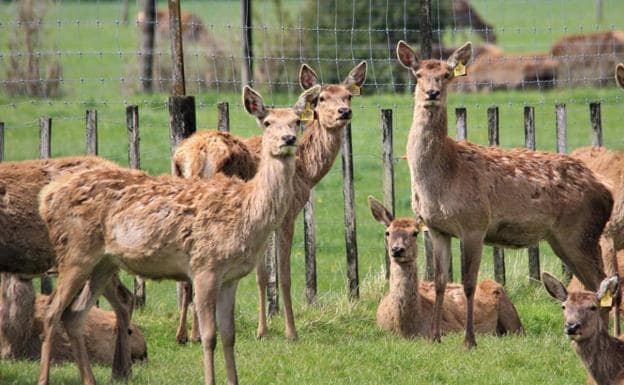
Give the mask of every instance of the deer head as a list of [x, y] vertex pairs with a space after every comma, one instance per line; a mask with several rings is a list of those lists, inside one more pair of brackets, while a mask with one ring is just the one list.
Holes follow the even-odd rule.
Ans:
[[446, 104], [446, 100], [447, 86], [454, 76], [454, 69], [458, 66], [466, 66], [472, 55], [472, 47], [469, 41], [455, 51], [446, 61], [440, 60], [420, 60], [417, 56], [415, 51], [405, 42], [401, 40], [398, 44], [396, 49], [399, 62], [405, 67], [409, 69], [416, 78], [415, 96], [417, 104], [429, 108], [435, 108]]
[[[323, 127], [330, 129], [342, 129], [352, 119], [351, 103], [352, 95], [359, 94], [359, 90], [366, 80], [367, 66], [366, 61], [363, 61], [353, 68], [345, 79], [341, 84], [323, 86], [320, 93], [318, 103], [315, 110], [315, 117]], [[299, 77], [300, 85], [305, 90], [320, 84], [319, 78], [312, 68], [305, 64], [300, 67]]]
[[[562, 306], [564, 317], [564, 332], [570, 340], [579, 341], [591, 338], [599, 332], [607, 333], [607, 326], [605, 320], [611, 308], [609, 297], [618, 290], [618, 284], [619, 280], [617, 276], [608, 277], [602, 281], [597, 292], [583, 291], [573, 291], [569, 293], [561, 282], [549, 273], [544, 272], [542, 275], [542, 280], [549, 294], [554, 298], [562, 302]], [[601, 306], [601, 301], [608, 299], [608, 306]]]
[[294, 156], [296, 152], [296, 137], [297, 129], [300, 124], [300, 117], [308, 104], [313, 109], [320, 92], [321, 87], [317, 85], [307, 90], [301, 94], [292, 108], [270, 108], [265, 105], [260, 94], [249, 86], [245, 86], [243, 90], [243, 103], [247, 112], [257, 118], [259, 126], [264, 128], [263, 143], [263, 148], [268, 148], [268, 150], [273, 157], [285, 157]]
[[417, 246], [416, 242], [420, 227], [420, 223], [411, 218], [403, 218], [395, 219], [388, 209], [381, 203], [371, 196], [368, 196], [368, 203], [374, 218], [386, 227], [385, 236], [386, 245], [391, 261], [398, 263], [411, 263], [415, 261], [417, 256]]
[[624, 63], [619, 63], [616, 67], [615, 75], [617, 83], [618, 83], [621, 88], [624, 88]]

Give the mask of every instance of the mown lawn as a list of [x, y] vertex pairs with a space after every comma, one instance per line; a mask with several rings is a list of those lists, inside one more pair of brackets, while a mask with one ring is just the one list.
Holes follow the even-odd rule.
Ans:
[[[241, 384], [566, 384], [584, 383], [584, 371], [562, 333], [561, 309], [536, 282], [529, 282], [526, 251], [507, 251], [507, 290], [517, 307], [527, 332], [525, 336], [500, 338], [480, 336], [478, 349], [468, 352], [463, 349], [461, 334], [448, 335], [440, 345], [421, 340], [405, 341], [378, 330], [374, 321], [376, 306], [387, 286], [383, 278], [383, 229], [371, 218], [365, 199], [370, 194], [380, 198], [382, 190], [380, 108], [394, 109], [397, 214], [410, 216], [409, 179], [405, 162], [398, 159], [405, 152], [405, 142], [411, 119], [412, 99], [408, 94], [378, 93], [365, 86], [362, 97], [354, 98], [353, 139], [361, 300], [352, 302], [347, 300], [340, 160], [316, 189], [319, 295], [317, 307], [306, 307], [303, 294], [304, 278], [302, 228], [299, 222], [293, 249], [293, 290], [300, 341], [288, 342], [282, 336], [283, 322], [279, 316], [271, 321], [271, 336], [262, 342], [255, 339], [257, 299], [254, 277], [243, 278], [237, 296], [237, 359]], [[137, 30], [132, 22], [128, 27], [116, 24], [120, 2], [69, 2], [53, 5], [46, 28], [55, 49], [63, 53], [65, 96], [55, 99], [11, 98], [0, 93], [0, 121], [6, 122], [5, 156], [8, 161], [38, 157], [38, 117], [48, 115], [53, 117], [52, 156], [84, 153], [84, 110], [91, 107], [98, 110], [99, 154], [125, 165], [127, 161], [127, 139], [124, 110], [127, 104], [140, 105], [141, 167], [153, 174], [169, 172], [168, 119], [165, 94], [142, 95], [128, 91], [122, 80], [136, 58]], [[622, 113], [624, 91], [611, 89], [494, 92], [487, 94], [452, 94], [449, 99], [449, 134], [454, 136], [454, 107], [467, 106], [469, 139], [479, 143], [487, 143], [486, 109], [493, 104], [500, 107], [501, 147], [524, 146], [523, 109], [527, 104], [535, 107], [538, 149], [555, 149], [554, 104], [566, 103], [568, 110], [568, 150], [590, 144], [589, 101], [601, 100], [605, 144], [612, 148], [624, 148]], [[482, 0], [474, 2], [485, 17], [505, 29], [499, 33], [500, 45], [510, 52], [545, 50], [559, 36], [582, 29], [624, 28], [621, 18], [624, 4], [616, 0], [605, 1], [605, 22], [597, 27], [586, 1], [549, 2]], [[130, 384], [198, 384], [203, 382], [200, 345], [178, 346], [175, 342], [176, 311], [174, 282], [147, 282], [147, 308], [135, 312], [134, 320], [144, 329], [148, 342], [149, 364], [136, 366]], [[230, 101], [232, 132], [242, 135], [258, 134], [254, 121], [242, 111], [237, 93], [211, 91], [196, 93], [198, 127], [215, 127], [217, 101]], [[197, 1], [182, 1], [207, 22], [221, 26], [237, 24], [237, 2], [209, 1], [210, 8]], [[38, 363], [0, 361], [0, 384], [28, 384], [36, 382]], [[53, 384], [80, 384], [78, 373], [74, 363], [52, 369]], [[6, 54], [12, 8], [2, 2], [0, 16], [0, 53]], [[542, 270], [560, 273], [560, 264], [547, 245], [541, 245]], [[264, 92], [268, 103], [285, 106], [295, 100], [295, 94]], [[493, 277], [490, 248], [485, 248], [480, 278]], [[100, 383], [108, 383], [111, 369], [97, 366], [95, 375]], [[220, 349], [216, 361], [219, 383], [226, 382]], [[458, 250], [455, 244], [455, 277], [459, 276]], [[0, 59], [0, 73], [4, 74], [6, 55]], [[288, 2], [289, 7], [296, 10], [297, 2]]]

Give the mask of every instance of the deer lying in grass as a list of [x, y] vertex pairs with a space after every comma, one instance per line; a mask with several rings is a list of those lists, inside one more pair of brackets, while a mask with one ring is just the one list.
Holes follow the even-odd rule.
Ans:
[[[48, 237], [47, 230], [38, 212], [38, 197], [42, 188], [56, 178], [90, 169], [103, 168], [118, 168], [115, 164], [100, 158], [88, 156], [73, 157], [0, 163], [0, 238], [0, 271], [30, 277], [40, 275], [56, 268], [57, 259]], [[104, 295], [114, 309], [118, 323], [118, 330], [127, 331], [130, 325], [133, 302], [132, 294], [126, 290], [119, 280], [115, 279], [106, 288]], [[120, 379], [129, 377], [131, 373], [131, 357], [126, 333], [118, 333], [115, 345], [116, 352], [112, 370], [113, 378]], [[5, 306], [19, 306], [20, 298], [13, 297], [5, 297]], [[2, 328], [18, 328], [22, 325], [10, 325], [2, 324]], [[21, 341], [17, 338], [13, 341]]]
[[467, 43], [456, 51], [447, 61], [431, 60], [419, 60], [411, 47], [401, 40], [397, 47], [397, 55], [400, 62], [416, 76], [414, 116], [407, 143], [407, 155], [411, 178], [413, 211], [420, 215], [429, 229], [433, 245], [436, 295], [432, 325], [433, 340], [440, 340], [444, 298], [450, 253], [451, 236], [463, 240], [466, 268], [462, 281], [467, 301], [464, 345], [469, 348], [475, 346], [473, 309], [475, 291], [483, 244], [517, 248], [535, 245], [544, 238], [554, 251], [589, 288], [595, 289], [604, 277], [600, 252], [599, 238], [611, 212], [613, 200], [609, 191], [581, 162], [564, 155], [518, 149], [505, 150], [452, 140], [447, 134], [447, 87], [454, 75], [454, 69], [467, 63], [471, 56], [471, 44]]
[[[342, 130], [350, 122], [352, 115], [351, 105], [352, 91], [362, 86], [366, 80], [367, 62], [362, 62], [352, 69], [342, 84], [323, 85], [314, 114], [314, 120], [307, 123], [300, 144], [296, 162], [296, 170], [293, 182], [295, 193], [277, 235], [278, 241], [279, 282], [285, 310], [285, 336], [290, 339], [296, 339], [297, 335], [292, 307], [290, 262], [295, 220], [309, 198], [310, 191], [330, 170], [342, 144]], [[174, 169], [178, 175], [188, 177], [210, 177], [215, 173], [219, 172], [247, 179], [253, 175], [257, 166], [262, 141], [262, 137], [241, 138], [214, 131], [206, 131], [194, 135], [179, 145], [173, 158]], [[257, 271], [257, 279], [259, 298], [259, 319], [257, 335], [260, 339], [268, 333], [266, 314], [266, 289], [268, 281], [264, 267], [260, 265]], [[310, 67], [304, 64], [300, 69], [299, 78], [302, 89], [309, 89], [319, 84], [318, 76]], [[185, 310], [183, 307], [180, 327], [178, 327], [177, 342], [186, 342]]]
[[[95, 383], [85, 346], [81, 325], [85, 316], [111, 275], [121, 268], [146, 278], [188, 280], [194, 284], [194, 302], [197, 306], [204, 357], [205, 384], [215, 385], [214, 360], [217, 316], [223, 344], [228, 385], [238, 384], [234, 355], [234, 302], [238, 281], [256, 267], [258, 257], [266, 247], [268, 237], [280, 224], [288, 208], [287, 204], [293, 193], [293, 177], [295, 169], [296, 133], [304, 107], [318, 98], [320, 85], [303, 93], [292, 108], [267, 108], [260, 95], [247, 86], [243, 91], [243, 101], [246, 110], [255, 117], [264, 130], [260, 163], [256, 175], [249, 181], [218, 175], [208, 181], [197, 179], [188, 180], [167, 175], [154, 178], [141, 171], [118, 169], [89, 171], [55, 181], [44, 188], [40, 196], [40, 212], [58, 256], [58, 283], [45, 319], [39, 385], [48, 384], [53, 335], [61, 319], [76, 351], [76, 358], [84, 385]], [[85, 290], [78, 292], [86, 284]]]
[[[389, 292], [382, 300], [377, 310], [377, 323], [381, 328], [395, 333], [403, 337], [432, 336], [431, 322], [435, 293], [433, 282], [418, 282], [417, 251], [417, 236], [419, 232], [420, 223], [412, 218], [395, 218], [380, 202], [369, 196], [368, 203], [374, 218], [386, 227], [385, 237], [390, 261], [390, 271]], [[495, 333], [499, 335], [510, 333], [523, 333], [523, 328], [515, 307], [500, 284], [488, 279], [478, 285], [475, 296], [475, 331], [483, 333]], [[463, 330], [465, 326], [465, 310], [466, 304], [462, 286], [458, 284], [447, 285], [445, 293], [446, 305], [443, 310], [441, 332], [458, 331]]]
[[[553, 276], [547, 273], [542, 273], [542, 280], [549, 294], [556, 299], [562, 302], [564, 321], [564, 332], [572, 342], [574, 349], [587, 369], [589, 382], [599, 385], [624, 385], [624, 341], [609, 335], [607, 322], [605, 320], [611, 308], [611, 296], [618, 288], [618, 278], [614, 276], [604, 279], [596, 292], [586, 291], [581, 290], [568, 292], [562, 283]], [[605, 306], [601, 306], [605, 299]]]
[[[23, 279], [18, 276], [4, 273], [2, 277], [2, 296], [0, 304], [0, 359], [16, 359], [25, 358], [34, 360], [40, 358], [41, 342], [41, 335], [43, 331], [43, 321], [49, 300], [48, 296], [42, 295], [36, 296], [31, 279]], [[117, 333], [116, 326], [116, 318], [113, 312], [107, 311], [97, 308], [92, 308], [86, 319], [85, 332], [86, 346], [90, 359], [98, 363], [112, 366], [115, 346], [111, 341]], [[147, 360], [147, 349], [143, 333], [136, 325], [130, 324], [127, 330], [132, 361]], [[59, 332], [55, 335], [52, 354], [52, 362], [60, 362], [69, 361], [73, 359], [71, 347], [67, 334]]]

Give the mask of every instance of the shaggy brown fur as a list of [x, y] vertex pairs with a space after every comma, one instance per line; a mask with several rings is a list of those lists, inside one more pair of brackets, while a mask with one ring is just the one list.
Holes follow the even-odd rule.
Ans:
[[413, 211], [421, 216], [429, 229], [433, 245], [435, 267], [436, 299], [433, 322], [433, 339], [440, 340], [440, 329], [450, 253], [451, 237], [461, 238], [464, 245], [466, 268], [463, 278], [464, 290], [467, 298], [466, 333], [464, 342], [467, 348], [475, 346], [473, 314], [474, 297], [483, 244], [520, 248], [538, 244], [541, 239], [546, 239], [555, 252], [584, 283], [595, 289], [604, 277], [600, 253], [599, 238], [611, 212], [613, 201], [610, 193], [581, 162], [564, 155], [518, 149], [508, 150], [455, 141], [447, 135], [447, 86], [453, 76], [453, 69], [457, 64], [469, 62], [471, 49], [469, 43], [459, 49], [448, 61], [428, 60], [420, 61], [406, 42], [400, 42], [397, 48], [397, 55], [402, 64], [413, 72], [417, 79], [413, 120], [407, 142], [407, 155], [411, 178]]
[[[379, 202], [369, 196], [368, 201], [374, 218], [386, 227], [386, 244], [391, 262], [390, 273], [389, 292], [382, 300], [377, 310], [377, 323], [380, 327], [405, 337], [432, 336], [432, 317], [435, 298], [435, 285], [431, 282], [418, 282], [417, 253], [417, 238], [420, 223], [411, 218], [393, 218], [392, 214]], [[475, 296], [475, 331], [482, 333], [494, 333], [501, 335], [508, 333], [523, 333], [523, 328], [515, 307], [500, 284], [488, 279], [478, 284]], [[441, 329], [445, 332], [463, 330], [465, 326], [466, 303], [462, 285], [452, 284], [446, 287]]]
[[[14, 275], [2, 274], [2, 302], [0, 302], [0, 359], [39, 359], [41, 347], [41, 335], [43, 331], [43, 320], [48, 304], [48, 296], [40, 295], [35, 299], [35, 291], [31, 279], [22, 279]], [[85, 332], [86, 344], [89, 356], [95, 362], [106, 365], [112, 365], [115, 345], [110, 342], [117, 337], [116, 318], [113, 312], [107, 311], [97, 308], [92, 308], [86, 319]], [[147, 349], [143, 333], [136, 325], [132, 324], [127, 330], [132, 361], [141, 361], [147, 359]], [[58, 363], [73, 360], [70, 343], [66, 333], [59, 331], [54, 337], [55, 342], [51, 360]], [[19, 298], [19, 303], [15, 302], [15, 298]]]
[[[305, 105], [315, 101], [320, 91], [318, 85], [302, 94], [293, 108], [271, 109], [264, 106], [261, 96], [247, 86], [243, 90], [243, 102], [248, 112], [257, 118], [259, 125], [265, 127], [260, 166], [254, 178], [249, 181], [218, 175], [208, 181], [167, 176], [152, 177], [140, 171], [117, 169], [88, 171], [76, 176], [55, 181], [44, 188], [40, 196], [40, 213], [49, 230], [49, 235], [57, 253], [59, 278], [45, 321], [39, 385], [48, 384], [52, 337], [62, 316], [73, 346], [79, 347], [76, 357], [84, 385], [95, 383], [88, 357], [84, 348], [84, 338], [81, 328], [82, 320], [100, 293], [104, 282], [120, 268], [148, 278], [190, 281], [195, 285], [194, 301], [197, 305], [204, 356], [205, 384], [215, 384], [214, 361], [217, 315], [223, 344], [228, 384], [233, 385], [238, 383], [234, 357], [234, 302], [238, 281], [256, 266], [258, 256], [266, 246], [268, 236], [279, 224], [288, 208], [284, 203], [289, 201], [293, 193], [292, 180], [295, 169], [296, 130]], [[83, 293], [78, 290], [87, 283]]]
[[[29, 276], [41, 274], [55, 268], [56, 262], [55, 254], [49, 240], [47, 230], [40, 217], [38, 210], [38, 196], [42, 188], [56, 178], [98, 168], [117, 168], [115, 164], [100, 158], [87, 156], [0, 163], [0, 226], [3, 230], [0, 234], [0, 271]], [[132, 296], [116, 278], [107, 288], [104, 294], [115, 310], [119, 323], [118, 327], [122, 330], [128, 330], [132, 309]], [[113, 378], [128, 378], [131, 373], [131, 357], [125, 333], [121, 333], [115, 343], [116, 351], [113, 372]], [[20, 298], [16, 296], [5, 297], [5, 306], [20, 307]], [[15, 338], [12, 349], [21, 350], [19, 344], [26, 343], [24, 339]], [[2, 328], [18, 328], [22, 325], [10, 325], [2, 324]]]
[[603, 280], [597, 292], [585, 291], [567, 291], [561, 282], [548, 273], [543, 273], [542, 278], [548, 293], [563, 304], [564, 324], [564, 332], [572, 342], [573, 347], [586, 368], [588, 375], [588, 383], [602, 385], [624, 385], [624, 341], [608, 334], [608, 324], [604, 321], [611, 307], [600, 307], [600, 301], [609, 290], [612, 294], [618, 284], [618, 280], [615, 276]]
[[605, 31], [607, 32], [586, 33], [566, 36], [558, 40], [551, 48], [552, 56], [559, 60], [558, 73], [564, 75], [568, 81], [561, 79], [558, 83], [562, 86], [585, 86], [592, 85], [603, 86], [612, 83], [612, 71], [616, 64], [624, 59], [624, 31]]
[[[342, 84], [323, 85], [315, 111], [315, 119], [306, 125], [298, 150], [294, 180], [294, 195], [277, 236], [278, 240], [279, 280], [285, 311], [285, 336], [290, 339], [297, 339], [290, 290], [291, 284], [290, 263], [292, 242], [294, 234], [295, 219], [308, 200], [310, 191], [329, 171], [341, 147], [342, 139], [342, 129], [350, 122], [352, 114], [350, 106], [352, 94], [349, 90], [354, 86], [360, 87], [365, 83], [367, 67], [366, 62], [360, 62], [349, 74]], [[178, 146], [174, 159], [184, 159], [175, 163], [175, 168], [183, 170], [180, 174], [190, 177], [209, 177], [215, 172], [229, 172], [221, 165], [234, 164], [239, 169], [235, 174], [244, 179], [248, 177], [248, 172], [256, 167], [251, 161], [258, 162], [263, 137], [240, 138], [227, 134], [212, 133], [200, 134], [198, 138], [185, 141]], [[257, 337], [264, 337], [268, 332], [266, 313], [266, 294], [267, 278], [264, 268], [259, 268], [257, 273], [259, 300], [259, 319]], [[309, 89], [319, 83], [318, 75], [305, 63], [301, 68], [299, 78], [302, 89]], [[181, 324], [177, 338], [178, 342], [186, 341], [186, 328]], [[251, 155], [239, 149], [246, 148]], [[224, 154], [228, 158], [219, 160]], [[213, 164], [205, 164], [210, 160]]]

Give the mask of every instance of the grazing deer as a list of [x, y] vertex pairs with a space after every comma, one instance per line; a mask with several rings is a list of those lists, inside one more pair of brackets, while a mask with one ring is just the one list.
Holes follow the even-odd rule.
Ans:
[[[38, 359], [40, 355], [44, 316], [50, 299], [45, 295], [36, 296], [31, 279], [23, 279], [15, 275], [2, 273], [2, 297], [0, 301], [0, 358], [5, 359]], [[111, 366], [113, 362], [115, 345], [110, 343], [111, 339], [116, 335], [116, 318], [113, 312], [107, 311], [97, 308], [91, 308], [86, 319], [85, 332], [86, 346], [90, 359], [98, 363]], [[147, 349], [143, 333], [137, 326], [131, 323], [127, 331], [132, 361], [147, 360]], [[60, 362], [73, 360], [71, 346], [66, 333], [58, 333], [54, 337], [55, 341], [52, 354], [52, 362]]]
[[[182, 36], [184, 42], [202, 41], [206, 39], [209, 34], [204, 24], [199, 16], [188, 11], [182, 10], [180, 14], [180, 20]], [[169, 13], [168, 9], [161, 9], [156, 11], [156, 17], [155, 21], [156, 25], [156, 31], [161, 41], [166, 41], [170, 39], [170, 30]], [[141, 10], [137, 15], [137, 24], [142, 24], [146, 22], [146, 14]]]
[[467, 301], [465, 347], [475, 347], [473, 308], [475, 291], [483, 244], [517, 248], [535, 245], [542, 239], [546, 239], [555, 252], [588, 287], [595, 289], [604, 277], [600, 252], [599, 238], [611, 212], [613, 200], [609, 191], [581, 162], [564, 155], [520, 149], [505, 150], [495, 147], [486, 147], [463, 141], [458, 143], [447, 135], [447, 86], [454, 76], [454, 68], [469, 62], [471, 55], [471, 44], [467, 43], [461, 47], [446, 61], [418, 59], [413, 49], [401, 40], [397, 47], [397, 56], [402, 65], [411, 70], [416, 78], [414, 115], [407, 142], [407, 157], [411, 178], [413, 211], [420, 215], [429, 229], [433, 245], [436, 295], [432, 325], [433, 340], [440, 340], [444, 298], [450, 254], [451, 237], [461, 238], [464, 246], [466, 268], [462, 281]]
[[[407, 338], [419, 336], [432, 337], [431, 323], [433, 306], [435, 298], [435, 289], [432, 282], [418, 282], [417, 253], [417, 239], [420, 223], [412, 218], [395, 218], [380, 202], [369, 196], [368, 203], [374, 218], [386, 227], [385, 238], [390, 261], [390, 271], [389, 292], [382, 300], [377, 310], [377, 324], [383, 329], [388, 330]], [[483, 333], [494, 333], [498, 335], [523, 332], [523, 328], [515, 307], [500, 284], [488, 279], [478, 285], [475, 296], [475, 331]], [[448, 304], [443, 310], [441, 330], [445, 332], [463, 330], [465, 326], [466, 303], [462, 285], [452, 284], [446, 287], [445, 296]]]
[[452, 8], [453, 24], [455, 28], [460, 27], [467, 27], [471, 30], [479, 35], [485, 42], [492, 43], [496, 43], [496, 35], [494, 31], [494, 27], [487, 23], [475, 9], [470, 4], [467, 0], [452, 0]]
[[564, 321], [564, 332], [571, 341], [574, 348], [587, 370], [589, 383], [594, 383], [598, 385], [624, 385], [624, 341], [609, 335], [608, 330], [608, 324], [605, 320], [611, 308], [611, 297], [618, 289], [619, 280], [616, 276], [603, 279], [596, 292], [580, 290], [568, 292], [562, 283], [551, 274], [544, 272], [541, 277], [548, 293], [554, 298], [562, 302]]
[[293, 193], [293, 177], [295, 170], [296, 133], [304, 107], [319, 98], [320, 86], [313, 87], [302, 94], [292, 108], [267, 108], [258, 92], [246, 86], [243, 91], [243, 105], [263, 129], [261, 160], [256, 175], [250, 181], [219, 175], [207, 181], [196, 179], [187, 180], [168, 175], [152, 177], [141, 171], [119, 169], [87, 171], [75, 176], [54, 181], [43, 189], [40, 196], [40, 212], [58, 256], [58, 282], [45, 319], [39, 385], [48, 385], [52, 338], [61, 318], [76, 352], [76, 358], [84, 385], [93, 385], [95, 381], [84, 345], [84, 337], [81, 326], [86, 313], [100, 293], [104, 282], [120, 268], [147, 278], [190, 281], [195, 285], [194, 302], [197, 306], [204, 357], [205, 384], [215, 385], [214, 360], [217, 316], [223, 344], [228, 385], [238, 384], [234, 355], [234, 303], [238, 281], [255, 267], [259, 256], [266, 247], [268, 237], [280, 224], [288, 208], [287, 204]]
[[[0, 271], [25, 276], [37, 276], [56, 268], [57, 259], [49, 240], [47, 230], [38, 212], [38, 197], [42, 188], [56, 178], [95, 168], [117, 168], [115, 164], [100, 158], [89, 156], [80, 156], [39, 160], [31, 160], [16, 162], [0, 162], [0, 238]], [[116, 277], [106, 288], [104, 294], [115, 312], [119, 330], [125, 331], [129, 329], [133, 305], [133, 296]], [[126, 333], [118, 333], [115, 344], [115, 358], [112, 370], [113, 378], [118, 379], [128, 378], [131, 373], [132, 362]], [[5, 297], [5, 306], [19, 307], [20, 298], [16, 296]], [[22, 325], [9, 325], [3, 323], [0, 327], [20, 329]], [[0, 322], [8, 322], [6, 319]]]
[[[314, 120], [307, 123], [299, 147], [296, 163], [296, 170], [293, 181], [295, 193], [288, 205], [288, 210], [277, 234], [278, 244], [279, 282], [285, 310], [285, 336], [290, 339], [297, 339], [297, 334], [292, 307], [290, 262], [295, 220], [309, 198], [310, 191], [330, 170], [342, 144], [342, 130], [350, 122], [352, 115], [351, 105], [352, 91], [361, 87], [366, 80], [367, 64], [363, 61], [352, 69], [342, 84], [323, 85], [314, 112]], [[174, 169], [178, 175], [187, 177], [209, 177], [218, 172], [247, 179], [253, 175], [257, 167], [262, 141], [262, 137], [240, 138], [227, 134], [214, 131], [205, 131], [194, 135], [180, 144], [177, 148], [173, 158]], [[257, 273], [257, 281], [259, 297], [259, 319], [257, 335], [260, 339], [268, 333], [266, 314], [266, 289], [268, 280], [263, 266], [259, 266]], [[309, 89], [319, 84], [318, 76], [310, 67], [304, 64], [300, 69], [299, 78], [302, 89]], [[185, 308], [183, 310], [177, 337], [178, 342], [186, 342]]]

